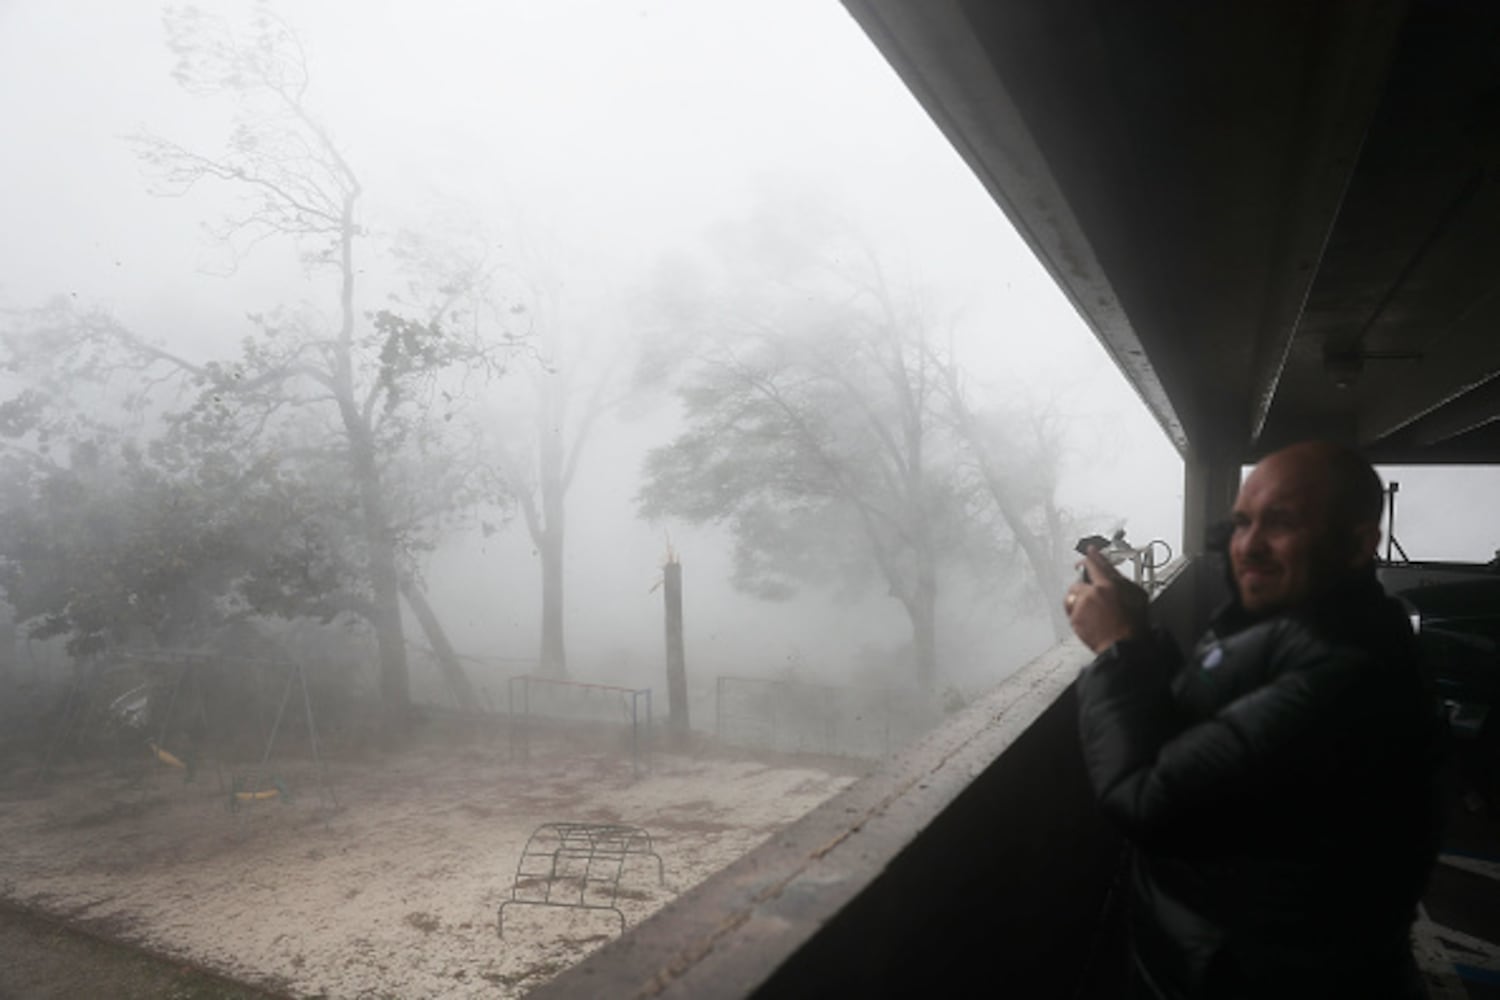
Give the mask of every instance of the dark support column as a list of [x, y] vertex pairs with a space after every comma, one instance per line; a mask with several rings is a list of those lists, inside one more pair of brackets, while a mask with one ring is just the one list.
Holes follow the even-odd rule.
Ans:
[[1188, 642], [1206, 628], [1215, 609], [1228, 598], [1229, 593], [1221, 580], [1220, 562], [1215, 558], [1204, 558], [1209, 528], [1229, 515], [1238, 490], [1241, 474], [1237, 451], [1229, 448], [1214, 449], [1212, 454], [1190, 450], [1184, 465], [1184, 509], [1183, 542], [1185, 553], [1194, 563], [1190, 586], [1192, 597], [1189, 613], [1177, 623], [1179, 641]]
[[689, 733], [689, 717], [685, 665], [685, 652], [683, 632], [681, 563], [672, 554], [664, 566], [664, 582], [669, 713], [669, 727], [674, 743], [680, 747], [686, 743]]
[[1229, 516], [1240, 482], [1240, 464], [1236, 455], [1228, 448], [1209, 455], [1190, 450], [1184, 465], [1184, 508], [1183, 539], [1184, 554], [1195, 557], [1203, 555], [1209, 526]]

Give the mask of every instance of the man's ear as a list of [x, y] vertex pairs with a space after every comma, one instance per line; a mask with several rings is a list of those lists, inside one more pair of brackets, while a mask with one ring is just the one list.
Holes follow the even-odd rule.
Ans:
[[1373, 564], [1376, 560], [1382, 535], [1377, 521], [1367, 521], [1354, 525], [1350, 535], [1351, 544], [1350, 557], [1350, 568], [1357, 569]]

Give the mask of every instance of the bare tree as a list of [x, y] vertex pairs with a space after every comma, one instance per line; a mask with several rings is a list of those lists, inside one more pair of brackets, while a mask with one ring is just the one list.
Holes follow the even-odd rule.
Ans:
[[941, 380], [947, 418], [962, 448], [963, 462], [979, 506], [997, 514], [1003, 527], [1024, 556], [1037, 597], [1046, 611], [1054, 638], [1060, 642], [1072, 633], [1060, 602], [1066, 586], [1063, 569], [1068, 559], [1071, 521], [1057, 500], [1057, 478], [1063, 446], [1062, 424], [1052, 410], [1022, 405], [1006, 410], [976, 410], [964, 386], [958, 364], [949, 356], [933, 358], [934, 368]]
[[536, 363], [526, 368], [532, 395], [530, 411], [515, 422], [529, 431], [526, 443], [501, 441], [499, 452], [508, 492], [517, 501], [539, 560], [541, 591], [539, 672], [545, 676], [567, 676], [565, 577], [568, 496], [587, 445], [600, 417], [618, 401], [615, 392], [621, 354], [621, 343], [605, 344], [600, 339], [609, 332], [601, 328], [599, 319], [577, 319], [577, 303], [568, 302], [556, 273], [542, 265], [533, 265], [538, 276], [528, 281], [529, 343], [536, 349]]

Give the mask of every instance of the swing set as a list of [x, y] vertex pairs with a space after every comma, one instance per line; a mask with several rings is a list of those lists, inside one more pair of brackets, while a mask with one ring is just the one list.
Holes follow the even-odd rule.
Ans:
[[[152, 733], [144, 741], [150, 759], [165, 769], [182, 771], [184, 784], [194, 782], [205, 753], [195, 729], [205, 735], [212, 733], [202, 675], [204, 671], [229, 662], [264, 671], [280, 669], [285, 677], [276, 711], [254, 770], [231, 773], [227, 783], [221, 754], [212, 754], [219, 793], [225, 795], [230, 812], [273, 799], [289, 805], [293, 800], [293, 784], [283, 773], [271, 769], [271, 760], [295, 694], [300, 693], [301, 711], [316, 771], [316, 787], [320, 802], [337, 809], [338, 800], [331, 785], [319, 743], [315, 718], [303, 663], [284, 656], [274, 660], [233, 657], [197, 650], [126, 651], [122, 659], [141, 665], [145, 671], [169, 670], [172, 678], [167, 686], [157, 679], [147, 680], [111, 700], [106, 713], [127, 731], [138, 734], [152, 722], [152, 705], [164, 688], [167, 699]], [[46, 779], [62, 747], [80, 736], [105, 677], [121, 668], [101, 668], [91, 663], [69, 691], [62, 719], [49, 745], [38, 779]]]

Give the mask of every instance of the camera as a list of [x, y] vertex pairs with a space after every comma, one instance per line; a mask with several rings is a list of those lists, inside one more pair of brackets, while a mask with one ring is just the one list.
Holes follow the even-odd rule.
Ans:
[[[1105, 553], [1108, 559], [1108, 551], [1111, 545], [1111, 540], [1097, 534], [1081, 537], [1074, 547], [1076, 552], [1086, 556], [1089, 549], [1096, 548]], [[1081, 580], [1086, 583], [1091, 582], [1086, 565], [1081, 571]], [[1117, 533], [1117, 538], [1123, 540], [1123, 532]]]
[[[1156, 570], [1170, 562], [1173, 552], [1165, 541], [1155, 540], [1138, 549], [1126, 541], [1124, 528], [1119, 528], [1110, 539], [1098, 534], [1081, 537], [1075, 545], [1075, 551], [1085, 556], [1090, 548], [1097, 548], [1110, 563], [1117, 566], [1127, 561], [1132, 564], [1134, 582], [1150, 592], [1157, 587]], [[1081, 580], [1086, 583], [1091, 582], [1086, 565], [1081, 571]], [[1163, 556], [1157, 556], [1157, 546], [1166, 551]]]

